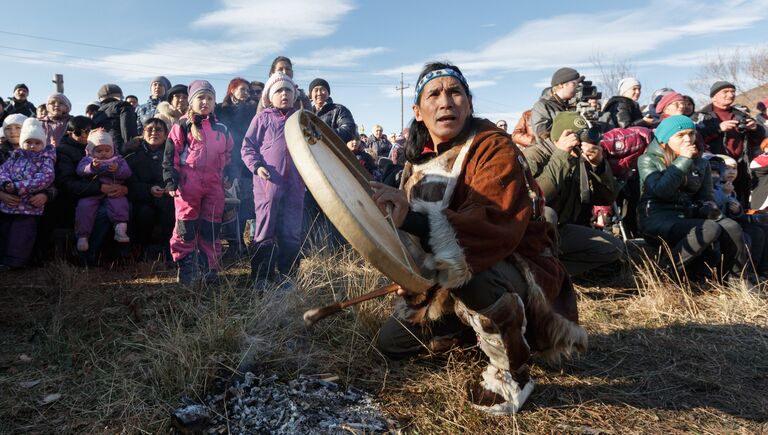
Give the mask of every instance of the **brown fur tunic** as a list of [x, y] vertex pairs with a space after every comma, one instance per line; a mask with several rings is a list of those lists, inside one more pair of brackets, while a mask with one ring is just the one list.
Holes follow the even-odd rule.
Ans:
[[[534, 349], [566, 353], [572, 350], [582, 350], [586, 343], [586, 334], [578, 325], [576, 297], [565, 268], [554, 255], [555, 228], [536, 214], [543, 208], [542, 196], [521, 154], [510, 138], [489, 121], [476, 121], [476, 131], [470, 141], [443, 150], [438, 145], [437, 156], [424, 163], [405, 166], [402, 186], [409, 198], [413, 210], [427, 215], [430, 222], [430, 244], [433, 256], [425, 268], [435, 268], [437, 281], [445, 288], [456, 288], [469, 281], [474, 274], [484, 271], [503, 259], [511, 259], [528, 281], [529, 293], [526, 309], [528, 320], [528, 337]], [[452, 311], [453, 305], [447, 291], [443, 290], [432, 296], [431, 303], [410, 312], [410, 320], [434, 319], [447, 310]]]

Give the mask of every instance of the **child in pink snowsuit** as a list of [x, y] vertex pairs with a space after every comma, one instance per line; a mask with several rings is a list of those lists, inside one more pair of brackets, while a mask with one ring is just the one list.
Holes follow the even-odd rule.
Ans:
[[[86, 148], [86, 155], [78, 164], [76, 171], [78, 175], [87, 179], [97, 179], [102, 184], [123, 184], [131, 175], [131, 170], [124, 158], [116, 153], [113, 144], [111, 135], [102, 129], [90, 131]], [[103, 194], [81, 198], [78, 202], [75, 215], [75, 225], [78, 252], [86, 252], [89, 248], [89, 240], [96, 218], [99, 207], [105, 202], [107, 206], [107, 216], [114, 225], [114, 237], [117, 242], [126, 243], [130, 241], [127, 235], [127, 224], [129, 217], [129, 204], [126, 196], [122, 196], [113, 198]]]
[[54, 181], [55, 150], [52, 145], [46, 145], [46, 134], [40, 121], [34, 118], [29, 118], [23, 121], [20, 134], [20, 147], [12, 151], [8, 159], [0, 167], [0, 188], [4, 194], [0, 198], [0, 270], [25, 267], [30, 257], [37, 233], [38, 222], [45, 206], [34, 198], [36, 194], [47, 189]]
[[266, 108], [253, 119], [244, 139], [241, 151], [243, 162], [254, 175], [253, 185], [255, 208], [255, 225], [254, 236], [255, 252], [251, 260], [251, 276], [258, 285], [273, 278], [275, 263], [280, 272], [287, 275], [297, 258], [301, 243], [301, 234], [305, 185], [296, 168], [288, 151], [284, 130], [286, 119], [296, 111], [293, 106], [297, 93], [295, 84], [287, 74], [275, 73], [269, 79], [265, 86], [262, 96], [262, 104]]
[[189, 86], [190, 110], [171, 129], [166, 144], [163, 169], [167, 192], [174, 198], [176, 223], [170, 243], [171, 254], [178, 267], [178, 283], [191, 284], [197, 277], [196, 253], [198, 249], [204, 254], [208, 269], [203, 278], [206, 283], [214, 283], [218, 280], [219, 260], [221, 253], [221, 245], [219, 236], [224, 205], [224, 171], [230, 160], [233, 143], [232, 138], [225, 125], [217, 123], [213, 112], [215, 105], [215, 90], [209, 82], [195, 79]]

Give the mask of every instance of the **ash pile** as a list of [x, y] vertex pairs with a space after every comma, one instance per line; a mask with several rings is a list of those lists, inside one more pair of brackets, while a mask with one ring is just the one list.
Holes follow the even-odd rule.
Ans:
[[331, 380], [302, 376], [287, 383], [279, 381], [277, 376], [260, 376], [247, 371], [242, 380], [237, 380], [223, 392], [209, 395], [202, 404], [189, 402], [172, 413], [172, 425], [182, 434], [220, 434], [224, 433], [241, 434], [267, 433], [274, 434], [308, 434], [393, 433], [397, 432], [394, 422], [386, 418], [383, 412], [370, 395], [352, 387], [344, 388]]

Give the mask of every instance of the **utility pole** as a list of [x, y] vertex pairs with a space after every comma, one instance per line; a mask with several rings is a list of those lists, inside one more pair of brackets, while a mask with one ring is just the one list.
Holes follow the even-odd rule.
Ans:
[[400, 86], [395, 89], [400, 91], [401, 103], [401, 133], [404, 128], [404, 89], [409, 88], [411, 84], [405, 84], [404, 86], [404, 75], [401, 71], [401, 75]]
[[64, 93], [64, 84], [63, 75], [61, 74], [55, 74], [53, 79], [52, 81], [56, 86], [56, 92], [59, 93]]

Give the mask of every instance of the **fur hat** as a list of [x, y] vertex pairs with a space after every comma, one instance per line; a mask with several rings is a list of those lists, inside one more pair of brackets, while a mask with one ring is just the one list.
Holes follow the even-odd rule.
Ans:
[[110, 97], [120, 96], [118, 97], [122, 99], [123, 93], [122, 89], [118, 85], [109, 83], [110, 84], [105, 84], [100, 87], [97, 93], [97, 97], [100, 102]]
[[274, 93], [283, 88], [289, 88], [293, 90], [293, 101], [295, 101], [297, 96], [297, 89], [295, 84], [291, 78], [288, 75], [280, 73], [273, 73], [270, 77], [265, 85], [262, 95], [262, 105], [265, 107], [271, 107], [271, 98]]
[[215, 90], [211, 84], [211, 83], [205, 80], [195, 80], [191, 82], [188, 88], [188, 92], [189, 100], [192, 101], [198, 93], [205, 92], [210, 92], [213, 96], [215, 102], [215, 94]]
[[90, 132], [88, 136], [88, 141], [86, 147], [86, 151], [89, 156], [95, 147], [99, 145], [108, 145], [114, 150], [114, 146], [112, 137], [109, 133], [102, 129], [95, 129]]
[[308, 91], [311, 95], [312, 89], [313, 89], [317, 86], [321, 86], [325, 87], [329, 94], [330, 95], [331, 90], [329, 85], [327, 81], [321, 78], [315, 78], [315, 79], [311, 81], [308, 88]]
[[673, 135], [680, 131], [688, 129], [695, 129], [695, 125], [691, 119], [683, 115], [674, 115], [663, 120], [658, 126], [655, 131], [655, 136], [658, 142], [666, 144]]
[[20, 134], [19, 143], [21, 144], [25, 143], [28, 139], [35, 139], [39, 140], [45, 144], [46, 142], [46, 133], [41, 121], [40, 121], [35, 118], [28, 118], [24, 120], [22, 125]]
[[623, 95], [627, 90], [629, 90], [635, 86], [641, 86], [641, 84], [636, 78], [632, 77], [628, 77], [621, 80], [618, 84], [618, 89], [619, 95]]
[[3, 128], [9, 125], [17, 124], [21, 126], [28, 117], [22, 114], [16, 113], [7, 116], [3, 122]]
[[47, 103], [51, 103], [52, 100], [56, 100], [67, 107], [67, 112], [71, 111], [72, 107], [70, 100], [62, 93], [57, 92], [50, 95], [47, 100]]

